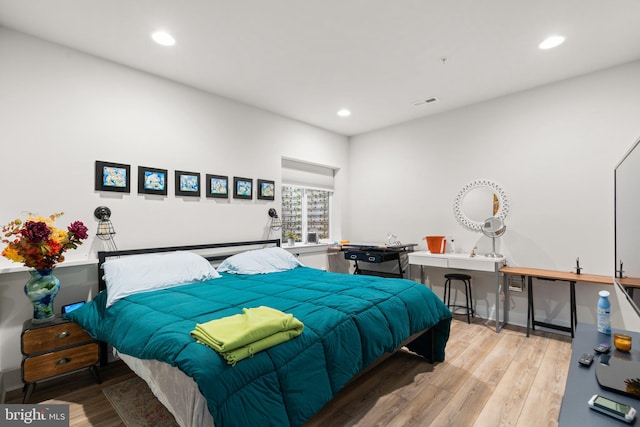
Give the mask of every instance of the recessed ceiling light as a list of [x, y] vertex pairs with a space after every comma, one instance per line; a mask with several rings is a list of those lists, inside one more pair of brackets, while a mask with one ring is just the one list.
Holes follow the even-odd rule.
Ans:
[[176, 42], [174, 38], [169, 33], [162, 31], [158, 31], [153, 33], [152, 32], [151, 38], [157, 43], [164, 46], [171, 46], [175, 45]]
[[345, 109], [342, 109], [337, 112], [337, 114], [338, 116], [343, 117], [347, 117], [351, 115], [351, 112], [349, 110]]
[[554, 48], [560, 45], [565, 41], [565, 36], [555, 35], [553, 36], [548, 37], [539, 44], [539, 48], [544, 50]]

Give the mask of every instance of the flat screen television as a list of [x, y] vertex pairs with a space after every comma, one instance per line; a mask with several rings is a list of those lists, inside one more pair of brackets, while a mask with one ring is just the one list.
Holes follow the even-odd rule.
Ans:
[[640, 298], [640, 139], [631, 148], [616, 167], [614, 172], [615, 198], [615, 263], [614, 286], [620, 309], [621, 325], [613, 324], [615, 328], [640, 332], [640, 310], [638, 306]]

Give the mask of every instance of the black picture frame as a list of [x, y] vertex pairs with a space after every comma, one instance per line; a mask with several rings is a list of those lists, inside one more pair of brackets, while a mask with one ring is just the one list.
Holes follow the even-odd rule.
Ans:
[[253, 178], [234, 177], [234, 183], [233, 198], [238, 199], [244, 199], [251, 200], [253, 197]]
[[263, 200], [275, 200], [275, 181], [270, 180], [258, 179], [257, 182], [257, 198]]
[[206, 197], [213, 198], [228, 198], [229, 194], [229, 181], [228, 176], [217, 175], [211, 174], [206, 174]]
[[130, 186], [131, 176], [130, 165], [118, 163], [101, 161], [95, 161], [95, 191], [105, 191], [126, 193], [130, 193]]
[[175, 196], [200, 197], [200, 172], [194, 172], [175, 170]]
[[168, 179], [168, 173], [167, 169], [154, 168], [143, 166], [138, 166], [138, 193], [143, 194], [163, 195], [167, 195]]

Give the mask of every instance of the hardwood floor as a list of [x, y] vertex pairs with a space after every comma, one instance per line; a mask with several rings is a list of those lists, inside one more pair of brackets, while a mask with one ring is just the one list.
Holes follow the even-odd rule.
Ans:
[[[107, 427], [125, 426], [121, 419], [102, 392], [102, 388], [124, 381], [136, 375], [122, 362], [118, 361], [100, 369], [102, 384], [97, 384], [91, 374], [86, 370], [38, 384], [30, 399], [29, 403], [33, 404], [37, 403], [70, 404], [70, 427], [82, 427], [86, 426]], [[22, 390], [7, 392], [6, 403], [22, 403]]]
[[527, 339], [523, 328], [508, 326], [496, 335], [493, 324], [485, 325], [479, 320], [469, 326], [465, 321], [453, 320], [445, 362], [432, 365], [409, 353], [399, 352], [365, 376], [347, 387], [308, 423], [306, 427], [327, 426], [478, 426], [556, 426], [571, 355], [571, 338], [562, 335], [537, 331]]
[[[337, 426], [478, 426], [556, 426], [571, 354], [571, 338], [560, 334], [536, 331], [527, 339], [523, 328], [507, 326], [497, 335], [492, 324], [485, 324], [480, 319], [468, 326], [465, 319], [452, 321], [451, 336], [447, 346], [446, 362], [431, 364], [408, 352], [398, 352], [368, 373], [352, 383], [310, 420], [304, 427]], [[82, 372], [38, 385], [32, 396], [32, 402], [70, 403], [71, 426], [123, 426], [122, 422], [102, 392], [102, 387], [128, 379], [134, 375], [123, 363], [114, 363], [102, 370], [103, 383], [97, 386], [88, 372]], [[21, 391], [14, 391], [7, 395], [8, 403], [21, 403]]]

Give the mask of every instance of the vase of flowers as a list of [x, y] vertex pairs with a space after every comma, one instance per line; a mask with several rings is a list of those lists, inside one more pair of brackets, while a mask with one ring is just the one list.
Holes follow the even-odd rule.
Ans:
[[33, 305], [33, 317], [32, 322], [37, 323], [46, 322], [54, 318], [53, 302], [60, 286], [59, 280], [52, 274], [53, 270], [58, 263], [64, 261], [64, 253], [68, 250], [77, 248], [88, 237], [87, 228], [81, 221], [74, 221], [68, 226], [66, 231], [55, 227], [55, 221], [64, 213], [58, 213], [45, 217], [37, 217], [32, 215], [25, 221], [18, 219], [11, 222], [2, 228], [3, 235], [2, 242], [7, 244], [1, 255], [12, 261], [24, 264], [25, 266], [34, 269], [29, 271], [31, 276], [24, 289], [25, 293]]
[[287, 237], [288, 244], [289, 246], [293, 246], [295, 245], [295, 241], [301, 237], [293, 231], [286, 231], [285, 233], [285, 237]]

